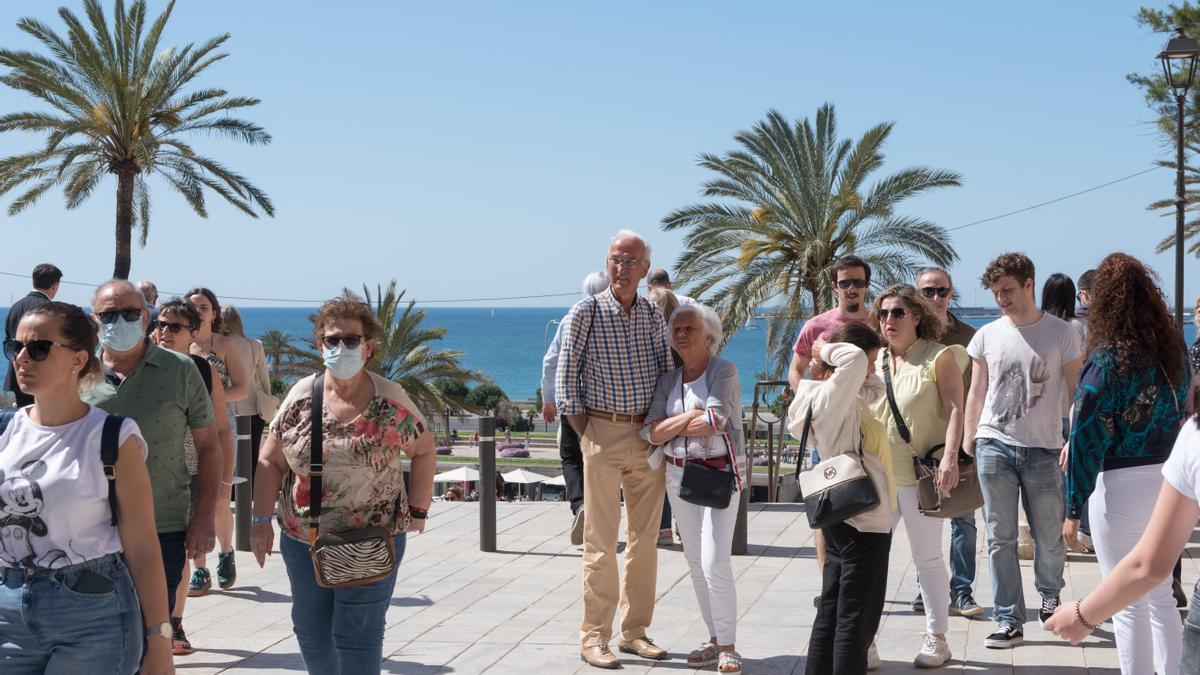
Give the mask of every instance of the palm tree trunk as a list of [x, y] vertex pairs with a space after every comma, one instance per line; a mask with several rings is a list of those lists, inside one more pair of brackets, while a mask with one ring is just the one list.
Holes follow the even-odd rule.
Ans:
[[131, 264], [131, 233], [133, 222], [133, 194], [135, 178], [135, 173], [127, 171], [117, 171], [118, 183], [116, 206], [116, 251], [113, 278], [126, 280], [129, 276]]

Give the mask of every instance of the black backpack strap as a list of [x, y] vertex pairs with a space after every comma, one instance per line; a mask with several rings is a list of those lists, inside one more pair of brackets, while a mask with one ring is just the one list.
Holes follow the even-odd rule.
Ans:
[[105, 420], [102, 428], [101, 445], [101, 458], [108, 488], [108, 498], [111, 514], [110, 524], [115, 527], [118, 523], [118, 508], [115, 484], [116, 476], [116, 463], [118, 459], [120, 430], [125, 418], [120, 416], [108, 415]]
[[310, 533], [310, 542], [315, 542], [318, 536], [323, 486], [322, 476], [323, 472], [323, 392], [324, 372], [314, 376], [312, 392], [310, 420], [310, 465], [309, 469], [310, 493], [309, 525]]
[[904, 442], [909, 445], [911, 450], [911, 434], [898, 408], [895, 398], [890, 370], [891, 359], [889, 351], [885, 348], [882, 353], [883, 361], [881, 368], [883, 373], [885, 384], [887, 397], [894, 422], [901, 437]]
[[210, 396], [213, 390], [212, 373], [212, 368], [208, 360], [201, 356], [193, 354], [189, 354], [200, 374], [207, 390]]

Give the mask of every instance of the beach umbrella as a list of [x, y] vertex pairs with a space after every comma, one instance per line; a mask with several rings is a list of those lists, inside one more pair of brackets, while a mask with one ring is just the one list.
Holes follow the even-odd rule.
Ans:
[[434, 482], [452, 482], [475, 481], [479, 479], [479, 473], [476, 469], [469, 467], [461, 467], [435, 475], [433, 478]]
[[522, 484], [527, 484], [540, 483], [549, 480], [547, 476], [521, 468], [520, 468], [501, 474], [506, 482]]
[[545, 485], [560, 486], [565, 486], [565, 475], [560, 475], [555, 477], [547, 479], [541, 484]]

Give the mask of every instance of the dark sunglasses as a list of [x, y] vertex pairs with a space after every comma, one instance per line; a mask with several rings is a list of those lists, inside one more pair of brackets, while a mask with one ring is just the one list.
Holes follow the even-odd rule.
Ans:
[[138, 308], [131, 308], [120, 310], [112, 310], [96, 313], [96, 316], [102, 324], [111, 324], [115, 322], [118, 317], [123, 318], [125, 321], [132, 322], [140, 320], [142, 313], [142, 309]]
[[171, 334], [177, 334], [184, 330], [189, 328], [182, 323], [172, 323], [160, 321], [156, 325], [155, 329], [160, 331], [164, 329], [168, 330]]
[[[899, 307], [890, 309], [890, 315], [892, 319], [897, 320], [903, 319], [908, 313], [906, 309]], [[882, 322], [887, 321], [889, 316], [889, 310], [885, 308], [878, 310], [879, 321]]]
[[67, 347], [49, 340], [43, 339], [29, 341], [27, 343], [12, 339], [6, 339], [3, 344], [3, 350], [5, 357], [11, 361], [15, 361], [18, 355], [24, 350], [31, 360], [39, 362], [44, 361], [48, 356], [53, 346]]
[[858, 289], [866, 288], [867, 282], [865, 279], [843, 279], [836, 282], [836, 284], [839, 288], [844, 290], [852, 287]]
[[922, 294], [927, 298], [933, 299], [931, 298], [938, 297], [945, 298], [951, 293], [951, 289], [946, 287], [925, 287], [920, 289]]
[[363, 340], [362, 336], [350, 335], [345, 335], [341, 336], [335, 335], [323, 337], [322, 342], [325, 346], [332, 349], [342, 345], [351, 350], [358, 348]]

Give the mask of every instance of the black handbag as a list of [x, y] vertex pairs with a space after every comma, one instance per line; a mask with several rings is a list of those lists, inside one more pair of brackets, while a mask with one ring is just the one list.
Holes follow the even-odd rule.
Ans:
[[[819, 529], [834, 525], [873, 509], [880, 504], [880, 497], [863, 461], [863, 452], [860, 441], [858, 452], [834, 455], [822, 461], [808, 471], [801, 471], [802, 462], [797, 462], [796, 479], [800, 490], [798, 498], [803, 501], [810, 528]], [[811, 405], [806, 414], [799, 447], [802, 453], [806, 447], [813, 416]]]
[[[736, 460], [726, 434], [720, 434], [726, 445], [730, 464], [729, 469], [718, 469], [694, 460], [686, 460], [686, 443], [685, 447], [685, 462], [679, 488], [679, 497], [685, 501], [699, 506], [720, 509], [727, 508], [730, 504], [735, 484], [735, 476], [731, 467]], [[682, 373], [680, 379], [681, 403], [684, 399]]]

